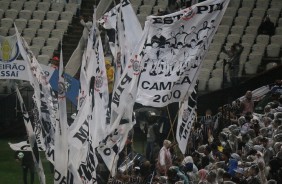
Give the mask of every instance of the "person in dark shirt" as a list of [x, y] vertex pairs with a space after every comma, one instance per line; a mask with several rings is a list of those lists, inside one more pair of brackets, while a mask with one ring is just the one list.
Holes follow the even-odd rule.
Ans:
[[274, 35], [275, 31], [275, 27], [274, 23], [270, 20], [270, 18], [268, 14], [264, 19], [262, 23], [260, 25], [258, 29], [258, 34], [263, 34], [271, 36]]
[[34, 173], [35, 173], [33, 157], [32, 156], [32, 152], [30, 151], [17, 151], [15, 156], [17, 161], [21, 161], [21, 165], [23, 170], [23, 178], [24, 184], [28, 184], [28, 170], [30, 173], [30, 184], [33, 184], [34, 182]]

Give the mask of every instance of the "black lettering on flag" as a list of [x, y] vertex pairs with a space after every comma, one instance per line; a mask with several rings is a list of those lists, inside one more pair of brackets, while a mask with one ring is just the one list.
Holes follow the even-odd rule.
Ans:
[[49, 159], [50, 157], [53, 161], [54, 159], [54, 149], [49, 148], [48, 150], [46, 147], [46, 153]]
[[122, 7], [124, 7], [130, 4], [128, 0], [123, 0], [122, 3]]
[[59, 181], [59, 184], [67, 184], [67, 180], [66, 176], [62, 176], [61, 172], [60, 174], [57, 170], [55, 170], [54, 179], [55, 181]]
[[88, 136], [89, 128], [88, 122], [86, 119], [85, 121], [79, 129], [79, 130], [73, 137], [78, 139], [83, 143], [87, 140]]

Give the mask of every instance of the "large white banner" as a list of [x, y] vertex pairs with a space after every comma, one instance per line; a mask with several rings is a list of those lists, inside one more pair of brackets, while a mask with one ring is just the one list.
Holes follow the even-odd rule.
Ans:
[[168, 105], [169, 103], [183, 101], [184, 97], [188, 91], [193, 89], [195, 85], [201, 65], [210, 44], [229, 2], [229, 0], [208, 0], [177, 12], [163, 16], [150, 16], [146, 18], [148, 23], [144, 29], [149, 29], [144, 46], [144, 51], [142, 57], [142, 61], [144, 64], [138, 87], [137, 102], [147, 106], [162, 107]]
[[181, 150], [182, 154], [185, 154], [186, 149], [192, 126], [197, 115], [196, 116], [197, 100], [197, 95], [195, 90], [189, 95], [189, 98], [185, 99], [183, 103], [181, 102], [179, 103], [180, 105], [176, 134], [176, 138], [178, 145], [179, 149]]

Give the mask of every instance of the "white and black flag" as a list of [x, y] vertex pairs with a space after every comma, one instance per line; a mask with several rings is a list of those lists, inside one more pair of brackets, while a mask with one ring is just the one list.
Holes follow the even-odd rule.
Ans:
[[36, 136], [33, 130], [33, 128], [26, 108], [22, 97], [18, 88], [16, 86], [16, 91], [20, 105], [23, 116], [24, 121], [30, 145], [30, 150], [31, 150], [35, 166], [36, 169], [38, 174], [40, 184], [45, 184], [45, 176], [44, 171], [41, 160], [40, 158], [38, 145], [36, 141]]
[[20, 35], [16, 28], [16, 32], [19, 49], [24, 61], [28, 63], [28, 68], [27, 70], [31, 86], [34, 88], [34, 92], [33, 99], [38, 109], [42, 129], [42, 135], [44, 140], [43, 145], [45, 149], [46, 158], [54, 165], [54, 138], [55, 134], [56, 116], [58, 108], [58, 102], [55, 93], [52, 89], [45, 73], [42, 69], [29, 47], [28, 45]]
[[185, 154], [186, 149], [192, 126], [196, 118], [197, 114], [196, 115], [197, 105], [197, 97], [196, 90], [194, 89], [187, 99], [186, 98], [182, 104], [180, 101], [180, 108], [179, 112], [178, 119], [176, 134], [176, 138], [178, 145], [179, 149], [181, 150], [182, 154]]
[[168, 15], [160, 16], [151, 16], [147, 17], [147, 24], [144, 29], [148, 29], [148, 33], [145, 39], [144, 50], [142, 58], [142, 62], [144, 63], [138, 87], [137, 102], [147, 106], [162, 107], [174, 102], [178, 102], [183, 101], [187, 91], [192, 90], [195, 85], [201, 65], [210, 44], [230, 0], [210, 0], [192, 6], [182, 10]]

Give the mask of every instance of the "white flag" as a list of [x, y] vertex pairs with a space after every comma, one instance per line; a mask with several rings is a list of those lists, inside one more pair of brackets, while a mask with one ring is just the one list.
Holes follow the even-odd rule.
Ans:
[[69, 142], [70, 146], [69, 166], [71, 178], [70, 182], [81, 183], [96, 183], [96, 173], [97, 159], [94, 151], [100, 140], [104, 137], [106, 130], [106, 110], [108, 103], [108, 97], [106, 71], [104, 61], [104, 57], [101, 40], [95, 21], [96, 19], [94, 10], [93, 18], [94, 22], [88, 38], [86, 52], [84, 53], [81, 71], [81, 94], [84, 94], [84, 101], [80, 100], [81, 106], [73, 124], [70, 128]]
[[[11, 149], [15, 151], [30, 151], [32, 150], [30, 145], [31, 144], [27, 143], [27, 141], [22, 141], [18, 143], [10, 143], [10, 142], [8, 143]], [[45, 151], [43, 147], [41, 147], [43, 146], [38, 144], [38, 150], [41, 151]]]
[[194, 89], [192, 93], [182, 104], [180, 101], [180, 108], [179, 112], [178, 119], [176, 134], [176, 138], [180, 151], [181, 149], [182, 154], [185, 154], [186, 149], [192, 126], [197, 115], [196, 114], [196, 110], [197, 106], [196, 101], [197, 103], [196, 95], [197, 95], [195, 90]]
[[55, 151], [54, 172], [54, 183], [57, 184], [63, 183], [67, 183], [68, 163], [68, 143], [67, 139], [68, 129], [67, 119], [66, 98], [66, 91], [65, 82], [63, 74], [64, 74], [63, 59], [62, 49], [61, 47], [60, 58], [59, 71], [58, 92], [58, 110], [55, 135]]
[[22, 113], [23, 113], [23, 117], [27, 133], [29, 142], [30, 142], [30, 145], [33, 158], [38, 175], [40, 184], [45, 184], [45, 176], [44, 171], [40, 157], [39, 152], [38, 146], [36, 141], [36, 137], [34, 132], [33, 129], [29, 116], [22, 97], [18, 88], [16, 86], [16, 91], [20, 105]]
[[140, 42], [133, 52], [130, 61], [128, 61], [123, 74], [119, 81], [118, 86], [114, 89], [111, 106], [111, 117], [110, 132], [100, 144], [97, 150], [100, 155], [109, 169], [111, 174], [115, 175], [117, 167], [118, 154], [121, 152], [124, 147], [125, 143], [127, 139], [128, 133], [132, 128], [135, 122], [133, 115], [133, 106], [135, 102], [137, 91], [137, 84], [141, 69], [142, 64], [141, 59], [142, 55], [143, 45], [145, 41], [147, 30], [145, 30]]
[[144, 46], [145, 50], [141, 59], [144, 63], [144, 67], [140, 79], [138, 89], [137, 102], [147, 106], [162, 107], [174, 102], [184, 101], [183, 100], [188, 90], [193, 90], [204, 58], [214, 34], [215, 33], [230, 0], [209, 0], [171, 14], [163, 16], [151, 16], [147, 17], [147, 29], [149, 29]]
[[35, 57], [26, 42], [23, 41], [16, 28], [16, 32], [18, 43], [19, 49], [24, 61], [28, 63], [27, 67], [28, 67], [27, 71], [30, 78], [30, 83], [34, 90], [34, 101], [37, 106], [39, 111], [39, 115], [41, 122], [42, 129], [42, 133], [44, 140], [44, 147], [46, 151], [45, 153], [48, 160], [52, 163], [54, 163], [54, 143], [55, 129], [57, 109], [57, 105], [58, 105], [56, 96], [49, 83], [48, 79]]

